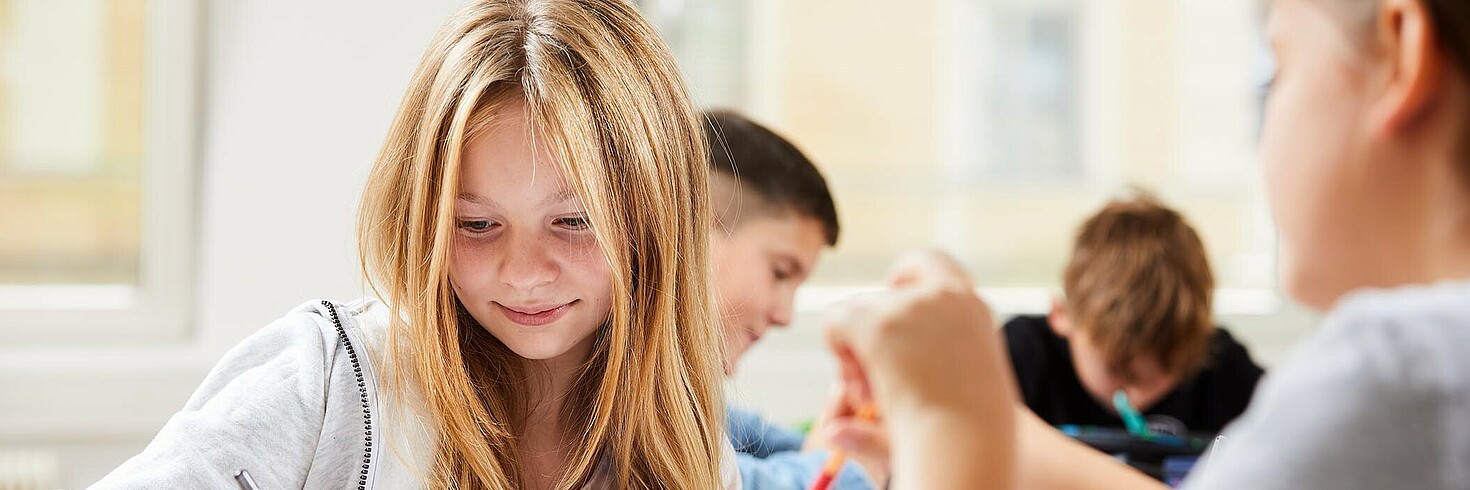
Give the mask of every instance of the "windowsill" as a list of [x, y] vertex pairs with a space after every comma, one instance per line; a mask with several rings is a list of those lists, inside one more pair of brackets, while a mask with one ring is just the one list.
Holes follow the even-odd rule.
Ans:
[[165, 345], [6, 347], [0, 348], [0, 384], [6, 394], [0, 402], [0, 440], [13, 444], [108, 440], [133, 440], [150, 438], [168, 418], [181, 407], [228, 346], [192, 342], [187, 344]]
[[135, 308], [139, 302], [137, 287], [123, 284], [68, 284], [22, 285], [8, 284], [0, 286], [0, 311], [9, 310], [48, 310], [63, 311], [86, 310], [114, 310]]
[[[1280, 313], [1285, 303], [1276, 290], [1265, 288], [1223, 288], [1216, 291], [1214, 300], [1215, 315], [1236, 317], [1245, 316], [1266, 316]], [[1038, 287], [982, 288], [976, 290], [987, 301], [997, 314], [1004, 316], [1020, 314], [1041, 314], [1049, 311], [1054, 297], [1059, 294], [1055, 289]], [[798, 290], [795, 307], [796, 313], [803, 314], [820, 313], [833, 304], [854, 295], [881, 290], [880, 284], [851, 286], [809, 286]]]

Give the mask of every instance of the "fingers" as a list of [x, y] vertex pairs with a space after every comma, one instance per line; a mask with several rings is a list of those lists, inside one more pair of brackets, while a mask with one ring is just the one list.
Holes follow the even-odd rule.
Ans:
[[960, 264], [950, 255], [937, 250], [927, 250], [907, 253], [897, 259], [890, 269], [887, 282], [889, 287], [898, 289], [907, 288], [923, 288], [927, 287], [940, 288], [948, 287], [965, 288], [972, 287], [968, 274]]
[[[832, 420], [845, 416], [844, 412], [848, 411], [845, 392], [844, 383], [839, 379], [832, 384], [827, 397], [816, 417], [810, 430], [813, 435], [821, 434]], [[808, 437], [803, 445], [805, 450], [823, 447], [826, 441], [820, 441], [818, 437]]]
[[857, 388], [850, 383], [839, 381], [833, 384], [828, 398], [822, 410], [821, 417], [827, 420], [854, 416], [857, 412], [856, 407], [860, 402], [855, 401]]
[[887, 484], [891, 453], [890, 440], [886, 429], [881, 422], [852, 417], [835, 420], [820, 436], [827, 446], [842, 451], [863, 468], [871, 479], [880, 486]]
[[880, 423], [873, 421], [865, 421], [853, 418], [834, 419], [824, 430], [824, 437], [830, 445], [855, 455], [864, 455], [887, 460], [889, 443], [887, 434]]
[[[891, 404], [924, 400], [952, 403], [973, 403], [977, 394], [964, 390], [956, 390], [945, 380], [953, 377], [955, 372], [994, 374], [992, 352], [998, 349], [992, 332], [993, 318], [989, 308], [969, 286], [957, 287], [956, 276], [930, 281], [940, 287], [918, 287], [867, 293], [834, 305], [823, 319], [827, 340], [838, 361], [841, 382], [852, 392], [851, 402], [856, 409], [871, 405], [887, 415], [893, 408]], [[944, 259], [917, 257], [911, 270], [918, 271], [914, 277], [927, 277], [949, 270]]]
[[827, 311], [823, 319], [824, 333], [830, 349], [838, 361], [839, 373], [839, 386], [849, 403], [860, 405], [873, 403], [873, 396], [864, 359], [866, 352], [858, 352], [868, 344], [866, 337], [870, 335], [866, 328], [884, 293], [870, 293], [836, 304]]
[[[891, 289], [858, 297], [834, 305], [823, 318], [825, 338], [838, 360], [841, 383], [850, 394], [847, 401], [852, 408], [877, 407], [888, 422], [905, 426], [902, 432], [894, 432], [894, 461], [908, 461], [909, 483], [928, 488], [946, 487], [973, 488], [986, 477], [1010, 467], [1009, 452], [1014, 429], [1012, 417], [1014, 390], [994, 329], [993, 313], [976, 293], [963, 269], [951, 257], [934, 251], [907, 255], [896, 264], [889, 279]], [[818, 436], [849, 452], [860, 464], [867, 458], [880, 476], [887, 472], [874, 454], [887, 454], [890, 443], [879, 425], [856, 416], [833, 418]], [[954, 469], [978, 458], [989, 462], [960, 473], [933, 472], [931, 467]], [[932, 447], [952, 447], [934, 465]]]
[[[888, 331], [903, 328], [899, 323], [891, 321], [905, 305], [907, 295], [896, 291], [884, 291], [861, 295], [835, 305], [829, 310], [823, 320], [826, 338], [839, 366], [839, 382], [849, 403], [857, 407], [876, 406], [878, 396], [876, 392], [884, 381], [873, 378], [875, 365], [886, 361], [879, 354], [883, 351], [884, 337], [891, 335]], [[879, 365], [877, 373], [881, 379], [892, 376], [882, 374], [893, 369]]]

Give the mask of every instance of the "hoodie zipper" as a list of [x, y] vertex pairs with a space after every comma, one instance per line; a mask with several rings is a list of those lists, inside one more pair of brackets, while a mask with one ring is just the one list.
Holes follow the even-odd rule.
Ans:
[[364, 451], [357, 486], [357, 490], [365, 490], [368, 477], [372, 453], [372, 417], [368, 393], [357, 352], [349, 338], [339, 317], [336, 307], [330, 302], [325, 300], [320, 302], [328, 311], [341, 341], [347, 352], [352, 365], [359, 393], [361, 398], [364, 429]]

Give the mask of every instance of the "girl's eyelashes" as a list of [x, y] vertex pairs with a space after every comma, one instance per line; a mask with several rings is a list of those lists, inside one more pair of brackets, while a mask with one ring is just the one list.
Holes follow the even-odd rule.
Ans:
[[[482, 234], [494, 231], [501, 227], [500, 223], [487, 219], [463, 218], [456, 220], [456, 227], [470, 234]], [[590, 229], [590, 221], [584, 216], [570, 216], [553, 219], [552, 224], [560, 228], [573, 231], [580, 231]]]
[[568, 217], [557, 218], [554, 223], [564, 228], [577, 231], [590, 229], [590, 223], [585, 216], [572, 216]]
[[493, 221], [482, 219], [457, 219], [457, 227], [473, 234], [478, 234], [487, 232], [493, 229], [495, 225]]

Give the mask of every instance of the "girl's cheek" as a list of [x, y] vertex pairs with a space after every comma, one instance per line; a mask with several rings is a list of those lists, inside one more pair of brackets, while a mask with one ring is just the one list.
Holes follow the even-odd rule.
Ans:
[[584, 253], [590, 253], [600, 251], [600, 246], [596, 236], [587, 232], [572, 235], [568, 239], [569, 245], [575, 249]]
[[606, 269], [605, 259], [602, 252], [602, 248], [595, 237], [589, 233], [574, 235], [566, 238], [563, 242], [562, 246], [565, 254], [570, 261], [577, 264], [587, 266], [594, 266]]
[[477, 277], [481, 277], [493, 272], [492, 266], [496, 260], [497, 248], [483, 238], [456, 236], [451, 252], [451, 277], [459, 282], [463, 282]]

